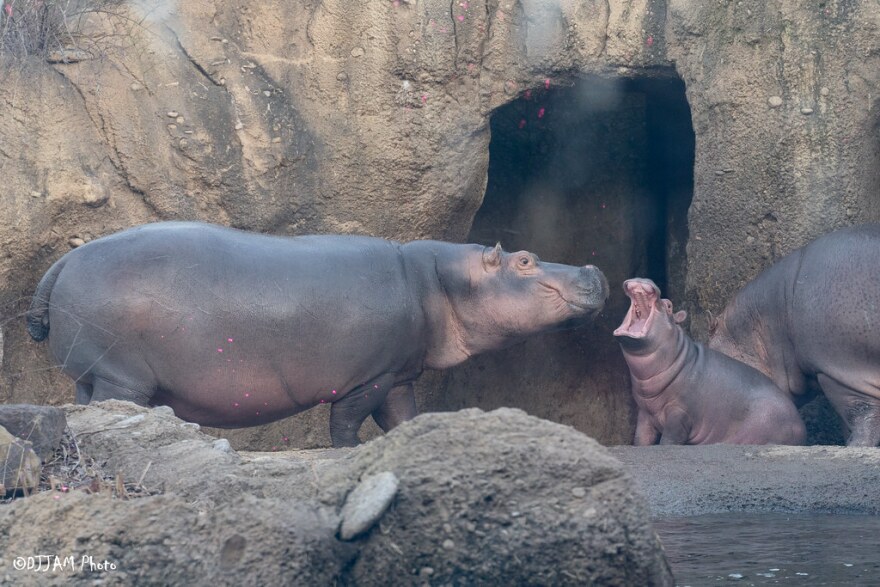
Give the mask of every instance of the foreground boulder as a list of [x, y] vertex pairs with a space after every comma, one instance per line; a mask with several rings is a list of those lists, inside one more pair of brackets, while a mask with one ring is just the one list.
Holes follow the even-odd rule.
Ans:
[[8, 492], [19, 490], [29, 491], [35, 489], [39, 483], [41, 470], [41, 461], [29, 443], [18, 438], [9, 433], [4, 427], [0, 426], [0, 499]]
[[[672, 585], [672, 577], [641, 498], [633, 490], [633, 481], [599, 444], [574, 430], [509, 409], [423, 415], [356, 449], [270, 453], [234, 453], [216, 447], [215, 439], [174, 417], [167, 408], [150, 410], [127, 403], [112, 401], [68, 408], [68, 420], [80, 448], [110, 472], [116, 472], [166, 494], [130, 500], [78, 493], [41, 495], [0, 508], [0, 552], [29, 552], [46, 543], [59, 544], [58, 552], [83, 552], [114, 562], [116, 578], [148, 584], [203, 582], [315, 585], [468, 584]], [[31, 520], [28, 531], [15, 529], [22, 520]]]
[[[326, 519], [323, 511], [301, 504], [261, 499], [248, 495], [238, 497], [236, 506], [206, 510], [178, 496], [165, 495], [129, 500], [77, 491], [65, 494], [45, 492], [0, 508], [0, 551], [7, 555], [0, 569], [0, 585], [243, 585], [331, 585], [355, 552], [354, 547], [336, 540], [332, 521]], [[43, 571], [14, 570], [14, 558], [52, 554], [52, 560], [42, 559]], [[56, 568], [55, 554], [60, 560]]]
[[26, 404], [6, 404], [0, 406], [0, 426], [4, 427], [13, 435], [31, 442], [34, 450], [44, 462], [49, 460], [60, 444], [66, 425], [66, 418], [63, 410], [57, 407]]
[[601, 445], [571, 428], [531, 417], [519, 410], [501, 409], [488, 413], [471, 409], [453, 413], [426, 414], [351, 453], [351, 466], [363, 476], [391, 470], [400, 480], [399, 497], [374, 531], [365, 540], [348, 579], [350, 584], [378, 586], [405, 583], [507, 585], [672, 585], [672, 579], [661, 547], [650, 525], [648, 513], [623, 468]]

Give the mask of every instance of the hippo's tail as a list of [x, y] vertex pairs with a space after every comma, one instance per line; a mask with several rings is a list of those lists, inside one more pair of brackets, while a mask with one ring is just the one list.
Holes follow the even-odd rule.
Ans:
[[27, 314], [27, 328], [30, 335], [35, 341], [42, 341], [47, 337], [50, 329], [49, 318], [49, 301], [51, 293], [59, 274], [65, 265], [65, 259], [61, 258], [46, 273], [40, 281], [33, 296], [31, 304]]

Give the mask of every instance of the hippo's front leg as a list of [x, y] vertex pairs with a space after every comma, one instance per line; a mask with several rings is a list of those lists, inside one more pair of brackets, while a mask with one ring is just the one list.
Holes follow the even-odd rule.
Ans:
[[671, 408], [666, 411], [664, 424], [660, 440], [660, 445], [682, 445], [686, 444], [690, 436], [691, 423], [689, 417], [685, 411], [679, 408]]
[[330, 416], [330, 432], [333, 448], [357, 446], [360, 442], [358, 432], [364, 420], [384, 403], [393, 382], [393, 375], [387, 374], [356, 388], [332, 404]]
[[413, 386], [412, 382], [392, 388], [388, 393], [385, 400], [372, 414], [374, 419], [384, 432], [387, 432], [401, 423], [409, 420], [415, 417], [418, 413], [414, 397]]
[[645, 410], [639, 409], [638, 414], [634, 442], [634, 446], [648, 446], [657, 444], [660, 437], [660, 434], [651, 421], [649, 413]]

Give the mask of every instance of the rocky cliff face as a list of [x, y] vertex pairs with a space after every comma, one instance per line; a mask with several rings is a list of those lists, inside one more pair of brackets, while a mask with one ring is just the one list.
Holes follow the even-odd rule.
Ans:
[[[0, 219], [0, 298], [4, 339], [1, 399], [56, 403], [70, 399], [70, 383], [49, 367], [46, 348], [27, 340], [20, 316], [41, 273], [71, 247], [131, 225], [163, 219], [198, 219], [276, 233], [347, 232], [398, 238], [466, 239], [487, 190], [492, 120], [508, 106], [535, 93], [575, 87], [587, 80], [684, 80], [695, 141], [691, 194], [663, 203], [671, 225], [633, 248], [640, 227], [584, 214], [581, 235], [605, 227], [574, 252], [551, 248], [568, 262], [585, 263], [598, 243], [609, 249], [601, 268], [659, 269], [695, 319], [692, 328], [699, 337], [705, 330], [705, 311], [718, 312], [734, 290], [779, 256], [837, 225], [880, 219], [880, 11], [873, 2], [829, 1], [816, 6], [784, 0], [703, 3], [638, 0], [618, 2], [372, 0], [363, 2], [290, 0], [240, 4], [203, 0], [172, 2], [144, 0], [89, 13], [69, 21], [77, 36], [58, 36], [67, 53], [36, 43], [29, 57], [6, 46], [0, 60], [0, 170], [4, 181]], [[507, 393], [528, 410], [572, 423], [605, 441], [624, 442], [631, 434], [631, 408], [613, 342], [601, 325], [565, 364], [556, 365], [541, 347], [530, 351], [545, 371], [500, 386], [483, 404], [503, 405]], [[437, 410], [466, 405], [476, 381], [460, 371], [452, 380], [435, 377], [421, 389], [422, 404]], [[296, 429], [299, 445], [320, 444], [326, 431], [324, 414], [310, 414], [265, 432], [243, 431], [241, 439], [267, 446]], [[635, 186], [613, 196], [623, 220], [656, 204], [653, 167], [634, 170]], [[628, 119], [605, 136], [618, 147], [662, 129], [646, 116]], [[579, 401], [556, 410], [533, 401], [535, 387], [557, 396], [575, 388]], [[577, 186], [578, 210], [587, 210], [608, 186], [587, 180]], [[570, 371], [585, 361], [600, 365], [574, 382], [559, 382], [551, 370]], [[637, 88], [629, 112], [649, 111], [659, 93]], [[588, 144], [570, 167], [595, 159], [607, 144]], [[609, 150], [648, 159], [668, 146]], [[11, 31], [29, 3], [19, 2], [0, 24]], [[513, 370], [521, 360], [512, 354], [496, 371]], [[658, 245], [663, 251], [653, 265], [645, 259]], [[606, 321], [619, 320], [612, 302]], [[445, 389], [458, 399], [450, 403], [438, 391]], [[526, 122], [537, 124], [540, 105]], [[605, 120], [600, 109], [590, 124]]]

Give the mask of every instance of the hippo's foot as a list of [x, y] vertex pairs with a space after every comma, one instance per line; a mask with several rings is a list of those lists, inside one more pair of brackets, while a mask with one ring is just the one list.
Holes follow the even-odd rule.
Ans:
[[843, 419], [851, 434], [846, 445], [860, 447], [877, 447], [880, 443], [880, 389], [872, 388], [864, 390], [855, 390], [823, 374], [818, 374], [817, 379], [826, 396]]
[[393, 382], [393, 375], [384, 375], [356, 388], [332, 404], [330, 418], [330, 432], [333, 448], [357, 446], [360, 442], [358, 432], [364, 420], [375, 411], [384, 403]]
[[851, 432], [850, 436], [847, 442], [847, 446], [864, 447], [875, 447], [880, 446], [880, 406], [874, 405], [863, 413], [855, 417], [847, 422]]

